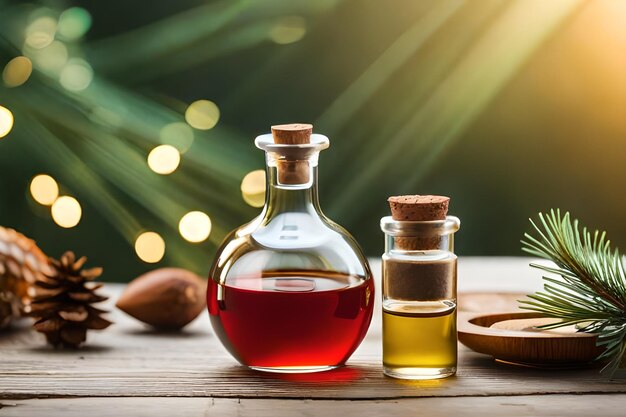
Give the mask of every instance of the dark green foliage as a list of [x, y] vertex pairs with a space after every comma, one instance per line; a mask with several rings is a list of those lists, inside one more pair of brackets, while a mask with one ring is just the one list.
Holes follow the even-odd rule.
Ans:
[[566, 213], [562, 216], [559, 210], [551, 210], [549, 214], [539, 214], [540, 226], [530, 220], [538, 236], [534, 237], [527, 233], [522, 241], [523, 250], [532, 255], [552, 261], [556, 266], [537, 264], [530, 265], [546, 272], [560, 276], [560, 279], [544, 276], [544, 290], [529, 296], [533, 301], [520, 301], [522, 308], [540, 312], [547, 316], [563, 319], [559, 323], [542, 327], [553, 328], [576, 324], [582, 332], [598, 333], [598, 344], [606, 349], [596, 360], [609, 362], [603, 370], [612, 375], [618, 367], [626, 350], [626, 282], [624, 265], [622, 256], [617, 249], [612, 249], [605, 232], [596, 231], [592, 233], [585, 228], [580, 231], [578, 221], [570, 219], [570, 214]]

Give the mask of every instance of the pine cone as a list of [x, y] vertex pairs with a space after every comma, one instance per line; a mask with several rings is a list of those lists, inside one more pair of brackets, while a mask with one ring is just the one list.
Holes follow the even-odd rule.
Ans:
[[61, 256], [60, 261], [50, 258], [49, 260], [54, 272], [45, 275], [35, 282], [36, 295], [29, 307], [29, 314], [37, 319], [33, 326], [36, 330], [45, 334], [48, 342], [56, 347], [60, 346], [75, 348], [86, 340], [87, 329], [104, 329], [112, 323], [100, 316], [107, 312], [91, 305], [108, 299], [94, 292], [103, 286], [90, 282], [102, 274], [102, 268], [81, 269], [86, 261], [86, 257], [82, 257], [76, 260], [73, 252], [69, 251]]
[[12, 229], [5, 228], [0, 226], [0, 328], [6, 327], [12, 319], [19, 316], [25, 304], [29, 302], [31, 295], [33, 283], [45, 273], [50, 271], [47, 258], [32, 240]]

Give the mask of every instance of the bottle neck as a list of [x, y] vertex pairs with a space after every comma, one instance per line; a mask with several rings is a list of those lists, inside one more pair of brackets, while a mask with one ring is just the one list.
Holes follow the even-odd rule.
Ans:
[[291, 179], [285, 182], [286, 178], [284, 174], [285, 166], [276, 162], [281, 162], [268, 156], [266, 169], [267, 179], [267, 183], [266, 200], [264, 210], [264, 217], [268, 219], [287, 212], [295, 212], [315, 214], [321, 214], [319, 203], [317, 182], [318, 178], [317, 167], [317, 160], [296, 161], [301, 165], [297, 168], [299, 173], [297, 177], [305, 181], [300, 183]]

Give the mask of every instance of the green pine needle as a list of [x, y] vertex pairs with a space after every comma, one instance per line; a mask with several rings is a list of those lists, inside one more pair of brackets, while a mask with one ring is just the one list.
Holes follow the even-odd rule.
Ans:
[[562, 215], [559, 209], [544, 214], [539, 212], [539, 224], [530, 220], [536, 235], [525, 234], [522, 242], [522, 250], [534, 256], [552, 261], [557, 266], [549, 266], [531, 263], [531, 266], [546, 272], [560, 276], [560, 279], [544, 276], [544, 290], [529, 296], [530, 300], [520, 301], [524, 309], [540, 312], [548, 317], [560, 318], [561, 322], [540, 327], [548, 329], [576, 324], [580, 331], [598, 334], [597, 345], [603, 347], [604, 351], [595, 360], [609, 362], [601, 371], [613, 375], [620, 365], [626, 352], [626, 274], [622, 256], [617, 249], [612, 249], [605, 232], [596, 231], [592, 233], [585, 228], [580, 231], [577, 220], [571, 220], [569, 212]]

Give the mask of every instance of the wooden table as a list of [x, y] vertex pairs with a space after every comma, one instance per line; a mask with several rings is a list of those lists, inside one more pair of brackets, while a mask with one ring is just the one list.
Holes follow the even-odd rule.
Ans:
[[[114, 415], [183, 416], [307, 416], [311, 415], [344, 416], [421, 415], [426, 416], [487, 415], [570, 416], [626, 416], [626, 383], [607, 380], [598, 375], [598, 369], [544, 370], [517, 367], [494, 362], [491, 358], [460, 348], [458, 376], [443, 380], [414, 382], [395, 380], [383, 376], [381, 366], [380, 304], [365, 342], [343, 369], [318, 374], [290, 375], [257, 373], [239, 366], [225, 351], [211, 331], [207, 315], [203, 314], [181, 334], [156, 333], [118, 311], [111, 315], [117, 324], [104, 331], [90, 333], [87, 346], [77, 351], [56, 351], [46, 346], [42, 337], [25, 326], [13, 332], [0, 335], [0, 416], [110, 416]], [[459, 265], [460, 291], [530, 291], [540, 287], [540, 274], [528, 267], [528, 258], [464, 258]], [[109, 284], [108, 291], [115, 299], [123, 287]], [[379, 271], [379, 262], [372, 261], [374, 270]]]

